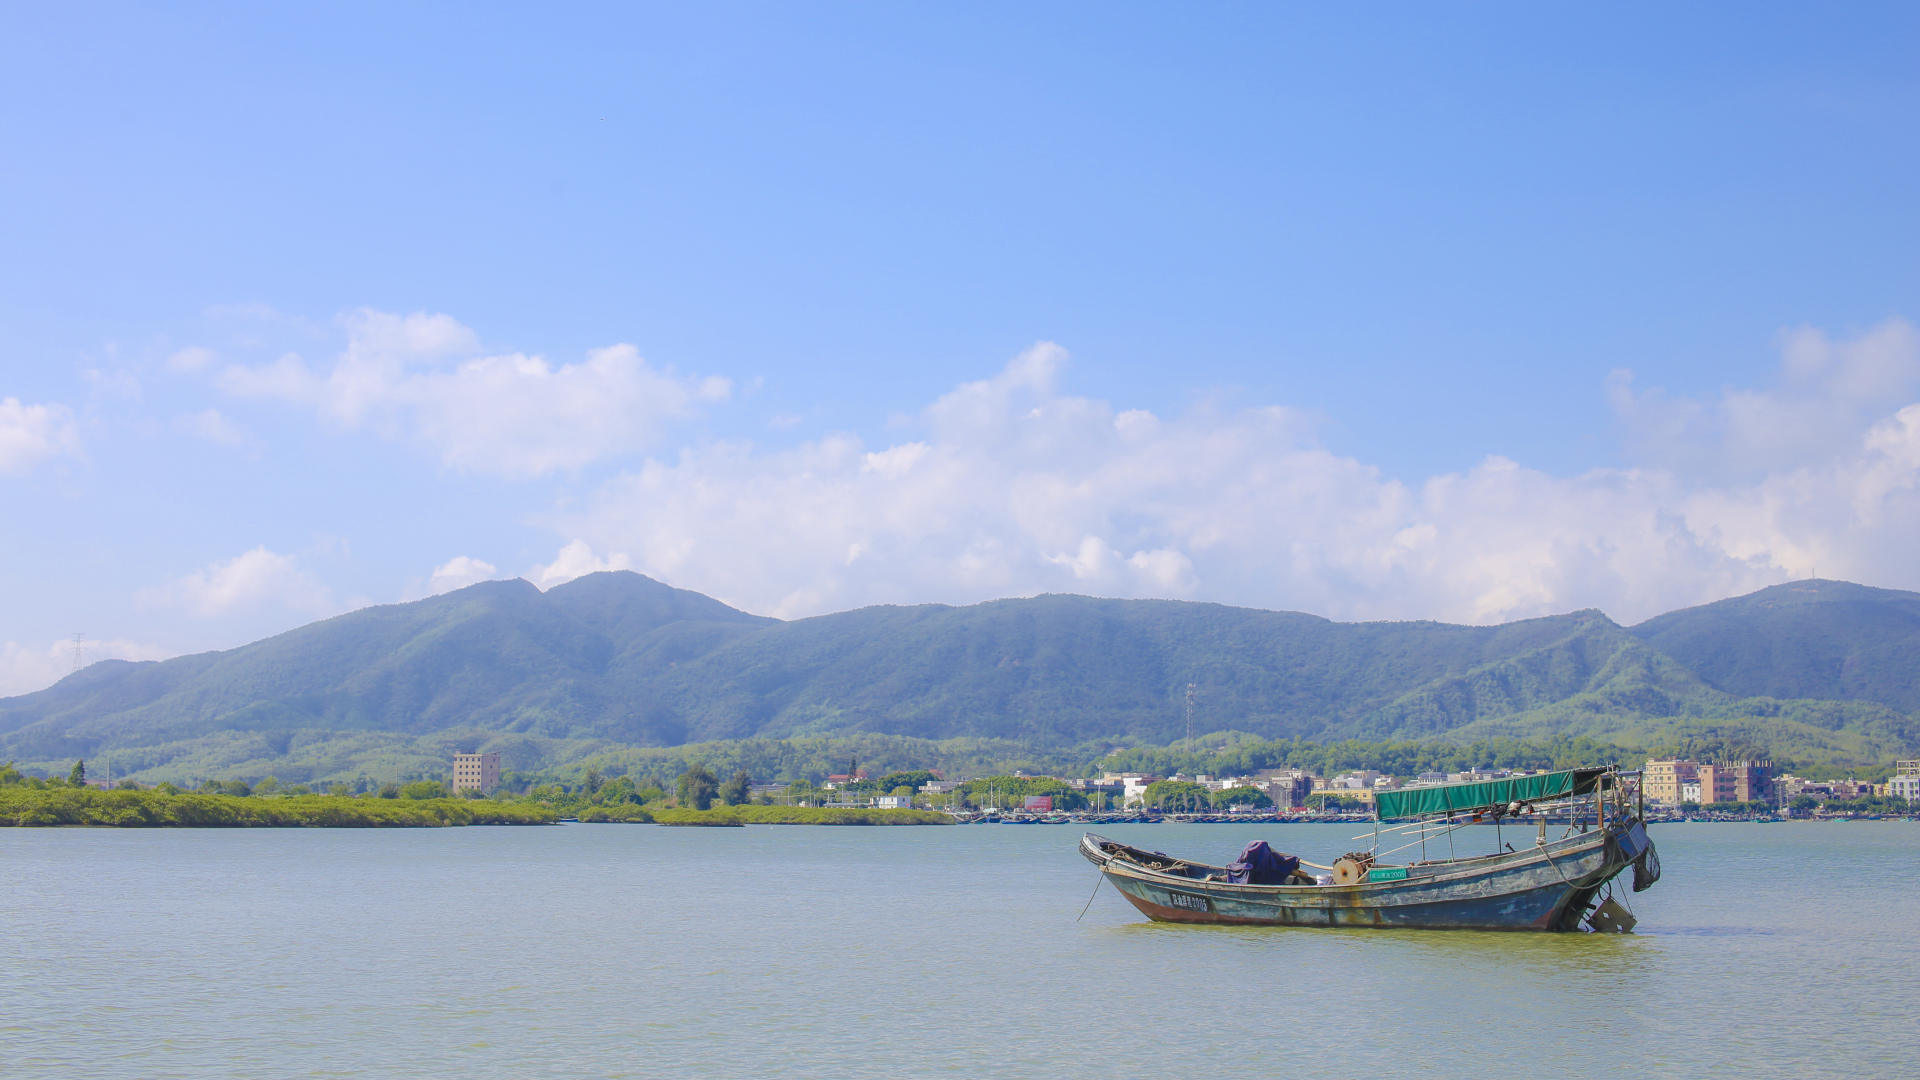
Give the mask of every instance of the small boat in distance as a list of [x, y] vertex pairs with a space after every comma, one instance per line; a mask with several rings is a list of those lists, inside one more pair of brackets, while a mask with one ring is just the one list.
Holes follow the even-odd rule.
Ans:
[[[1152, 920], [1169, 922], [1320, 927], [1335, 926], [1562, 931], [1580, 929], [1630, 932], [1634, 919], [1612, 894], [1612, 879], [1632, 866], [1636, 893], [1652, 885], [1660, 875], [1658, 856], [1646, 831], [1639, 774], [1606, 769], [1578, 769], [1505, 779], [1384, 791], [1376, 795], [1376, 821], [1412, 820], [1375, 833], [1373, 846], [1322, 866], [1268, 851], [1264, 842], [1252, 843], [1232, 865], [1209, 865], [1127, 845], [1088, 833], [1079, 849], [1132, 904]], [[1538, 822], [1533, 845], [1518, 850], [1506, 842], [1493, 854], [1387, 863], [1382, 857], [1438, 839], [1472, 823], [1512, 823], [1516, 818]], [[1571, 799], [1580, 814], [1559, 839], [1547, 840], [1547, 813], [1564, 814]], [[1386, 852], [1378, 851], [1383, 838], [1409, 841]], [[1318, 876], [1304, 872], [1303, 865], [1327, 872]]]

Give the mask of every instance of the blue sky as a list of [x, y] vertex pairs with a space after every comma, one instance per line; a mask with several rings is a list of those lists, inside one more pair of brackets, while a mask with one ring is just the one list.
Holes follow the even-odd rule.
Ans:
[[552, 582], [593, 566], [627, 566], [767, 614], [801, 615], [876, 602], [959, 602], [1045, 591], [1188, 597], [1357, 618], [1503, 619], [1596, 605], [1625, 621], [1812, 572], [1913, 589], [1920, 402], [1920, 214], [1914, 210], [1920, 16], [1911, 6], [1382, 7], [1362, 13], [1269, 5], [575, 5], [559, 11], [395, 4], [315, 7], [73, 5], [9, 12], [0, 41], [0, 327], [0, 545], [0, 694], [40, 686], [62, 671], [61, 639], [84, 630], [98, 655], [156, 656], [234, 644], [323, 615], [497, 575]]

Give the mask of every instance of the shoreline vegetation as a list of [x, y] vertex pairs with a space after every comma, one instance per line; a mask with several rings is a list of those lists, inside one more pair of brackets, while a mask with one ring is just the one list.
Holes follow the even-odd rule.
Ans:
[[51, 787], [40, 789], [21, 786], [0, 789], [0, 826], [91, 826], [145, 828], [184, 827], [316, 827], [321, 828], [444, 827], [479, 825], [549, 825], [559, 820], [553, 809], [533, 804], [467, 799], [388, 799], [327, 795], [298, 795], [266, 798], [207, 793], [170, 793], [159, 790], [102, 790]]
[[679, 826], [725, 826], [755, 824], [782, 825], [947, 825], [955, 820], [945, 812], [917, 809], [891, 809], [773, 805], [745, 805], [713, 807], [706, 810], [687, 808], [665, 808], [623, 804], [610, 806], [592, 806], [582, 810], [576, 819], [583, 823], [648, 823]]
[[[264, 827], [346, 828], [425, 828], [488, 825], [551, 825], [563, 820], [559, 809], [533, 802], [464, 798], [388, 798], [314, 794], [264, 797], [195, 792], [15, 786], [0, 789], [0, 827], [235, 828]], [[720, 806], [705, 810], [622, 804], [588, 807], [569, 820], [674, 826], [811, 825], [952, 825], [953, 818], [937, 811], [756, 805]]]
[[355, 792], [340, 784], [322, 794], [301, 785], [286, 786], [271, 777], [251, 786], [242, 780], [210, 781], [190, 792], [166, 783], [148, 789], [129, 785], [110, 789], [88, 783], [84, 761], [75, 761], [67, 780], [24, 775], [10, 763], [0, 766], [0, 827], [79, 826], [139, 828], [190, 827], [316, 827], [320, 828], [451, 827], [474, 825], [549, 825], [561, 822], [656, 824], [665, 826], [824, 825], [941, 825], [954, 823], [951, 815], [934, 810], [857, 807], [823, 807], [748, 801], [749, 779], [742, 773], [723, 783], [701, 765], [682, 775], [673, 798], [655, 786], [639, 789], [626, 776], [604, 783], [598, 775], [581, 791], [550, 784], [519, 795], [502, 789], [487, 797], [470, 790], [456, 794], [440, 779], [384, 784], [375, 791]]

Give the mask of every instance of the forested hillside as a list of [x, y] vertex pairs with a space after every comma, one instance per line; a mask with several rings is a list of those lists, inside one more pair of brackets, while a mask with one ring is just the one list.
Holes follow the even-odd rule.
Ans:
[[788, 622], [760, 618], [629, 572], [593, 574], [543, 593], [524, 581], [490, 582], [425, 600], [358, 611], [233, 650], [153, 663], [100, 662], [42, 692], [0, 701], [0, 759], [53, 763], [111, 753], [122, 772], [153, 776], [245, 771], [314, 777], [421, 770], [457, 748], [500, 748], [514, 769], [546, 768], [592, 754], [748, 739], [892, 738], [995, 747], [1003, 758], [1028, 753], [1051, 760], [1073, 747], [1169, 744], [1185, 733], [1188, 687], [1193, 686], [1193, 730], [1310, 741], [1602, 737], [1628, 746], [1721, 735], [1801, 748], [1830, 758], [1867, 760], [1920, 748], [1920, 595], [1829, 582], [1798, 582], [1622, 628], [1595, 610], [1483, 628], [1435, 623], [1337, 623], [1316, 616], [1196, 603], [1047, 596], [966, 606], [877, 607]]
[[1756, 593], [1662, 615], [1632, 628], [1631, 634], [1697, 673], [1706, 683], [1735, 696], [1872, 701], [1904, 713], [1920, 712], [1920, 594], [1828, 581], [1804, 581], [1773, 587]]

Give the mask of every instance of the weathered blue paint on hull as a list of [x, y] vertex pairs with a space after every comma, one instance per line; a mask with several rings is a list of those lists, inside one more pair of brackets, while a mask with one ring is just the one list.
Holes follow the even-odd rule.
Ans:
[[1083, 839], [1082, 851], [1139, 910], [1155, 921], [1194, 923], [1318, 927], [1342, 926], [1506, 930], [1574, 930], [1597, 891], [1649, 846], [1643, 827], [1637, 824], [1585, 834], [1525, 851], [1447, 863], [1412, 866], [1407, 880], [1339, 886], [1297, 885], [1236, 885], [1160, 872], [1108, 855], [1097, 836]]

